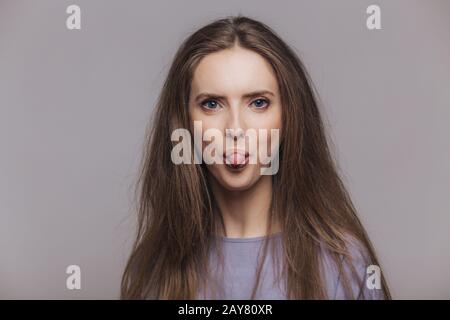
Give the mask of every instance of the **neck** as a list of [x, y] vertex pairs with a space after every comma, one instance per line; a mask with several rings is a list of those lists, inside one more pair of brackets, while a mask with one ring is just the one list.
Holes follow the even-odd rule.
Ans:
[[[210, 184], [219, 209], [224, 221], [225, 227], [225, 234], [218, 235], [234, 238], [241, 238], [263, 236], [268, 235], [268, 229], [270, 208], [272, 197], [272, 176], [263, 176], [250, 188], [246, 190], [232, 191], [225, 189], [218, 183], [216, 179], [210, 176]], [[271, 233], [278, 232], [280, 229], [278, 225], [273, 225]]]

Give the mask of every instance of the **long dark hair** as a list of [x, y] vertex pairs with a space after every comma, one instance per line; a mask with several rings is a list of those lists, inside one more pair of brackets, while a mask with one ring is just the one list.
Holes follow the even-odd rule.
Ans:
[[[367, 261], [378, 265], [376, 255], [340, 177], [330, 153], [311, 81], [303, 65], [294, 51], [267, 26], [262, 23], [243, 16], [237, 16], [214, 21], [195, 32], [184, 41], [175, 56], [157, 103], [153, 121], [149, 129], [137, 186], [138, 208], [138, 228], [135, 242], [122, 279], [121, 299], [196, 299], [209, 271], [208, 262], [219, 229], [224, 227], [207, 179], [208, 172], [204, 165], [188, 164], [174, 165], [170, 157], [173, 144], [170, 133], [176, 128], [190, 128], [188, 105], [192, 75], [200, 60], [206, 55], [238, 45], [258, 53], [270, 63], [277, 78], [281, 97], [282, 113], [282, 129], [280, 138], [279, 171], [273, 178], [273, 192], [268, 232], [273, 221], [279, 221], [282, 228], [283, 238], [283, 278], [288, 299], [316, 299], [327, 298], [321, 265], [321, 252], [324, 248], [328, 251], [341, 275], [341, 279], [348, 297], [356, 299], [350, 285], [350, 277], [357, 276], [356, 271], [349, 248], [349, 239], [354, 240], [367, 255]], [[382, 288], [385, 298], [391, 298], [384, 276], [382, 276]], [[252, 298], [257, 290], [261, 268], [259, 266]], [[347, 273], [347, 265], [352, 272]]]

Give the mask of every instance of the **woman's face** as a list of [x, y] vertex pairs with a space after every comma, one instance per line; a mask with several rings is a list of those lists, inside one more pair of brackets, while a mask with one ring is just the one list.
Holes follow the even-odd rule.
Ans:
[[[202, 59], [194, 72], [191, 87], [189, 106], [189, 112], [192, 122], [191, 132], [198, 131], [194, 126], [194, 121], [201, 121], [203, 134], [207, 129], [217, 129], [221, 132], [223, 145], [223, 164], [212, 163], [207, 165], [208, 170], [221, 186], [229, 190], [245, 190], [253, 186], [261, 177], [261, 160], [259, 151], [262, 140], [259, 139], [260, 129], [266, 129], [264, 135], [267, 139], [269, 151], [271, 147], [271, 129], [277, 129], [281, 131], [281, 106], [277, 80], [269, 63], [257, 53], [240, 47], [224, 50], [208, 55]], [[258, 137], [255, 149], [245, 137], [245, 133], [249, 128], [256, 131]], [[202, 152], [208, 144], [211, 141], [202, 141]], [[249, 161], [250, 156], [257, 154], [256, 162]], [[226, 132], [226, 129], [235, 129], [234, 133]], [[270, 151], [264, 153], [270, 155]]]

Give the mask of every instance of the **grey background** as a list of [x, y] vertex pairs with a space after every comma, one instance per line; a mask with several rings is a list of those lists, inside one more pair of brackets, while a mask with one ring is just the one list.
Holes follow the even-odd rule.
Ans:
[[[361, 217], [376, 248], [395, 298], [450, 298], [450, 36], [450, 1], [192, 1], [9, 1], [1, 0], [0, 5], [0, 298], [46, 298], [69, 299], [118, 298], [120, 278], [132, 243], [134, 227], [133, 187], [147, 122], [173, 56], [181, 41], [192, 31], [216, 18], [239, 13], [261, 20], [276, 30], [300, 54], [319, 92], [337, 160]], [[80, 265], [82, 273], [82, 290], [66, 290], [66, 267], [71, 264]], [[66, 30], [66, 6], [77, 3], [81, 8], [82, 30]], [[382, 30], [369, 31], [366, 27], [366, 7], [377, 3], [381, 8]]]

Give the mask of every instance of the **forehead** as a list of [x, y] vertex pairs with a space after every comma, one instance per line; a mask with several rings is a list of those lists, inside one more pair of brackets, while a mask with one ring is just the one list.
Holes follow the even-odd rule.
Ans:
[[260, 55], [250, 50], [235, 46], [235, 47], [207, 55], [200, 62], [194, 71], [191, 89], [195, 93], [205, 91], [223, 95], [237, 95], [258, 90], [269, 90], [276, 93], [278, 88], [276, 77], [270, 64]]

